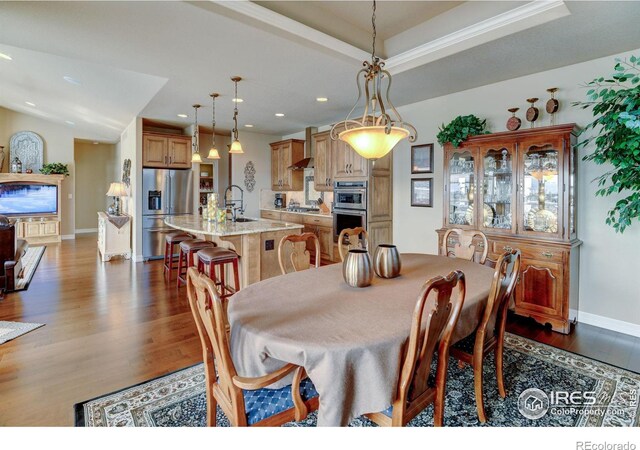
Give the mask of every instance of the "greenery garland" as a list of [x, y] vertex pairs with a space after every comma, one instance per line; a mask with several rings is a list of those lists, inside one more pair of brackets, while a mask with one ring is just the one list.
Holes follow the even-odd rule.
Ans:
[[465, 116], [459, 116], [454, 119], [447, 125], [442, 124], [437, 135], [437, 139], [440, 144], [443, 145], [448, 142], [457, 148], [464, 141], [470, 136], [484, 134], [488, 134], [491, 132], [485, 130], [486, 124], [486, 120], [481, 120], [474, 115], [467, 115]]

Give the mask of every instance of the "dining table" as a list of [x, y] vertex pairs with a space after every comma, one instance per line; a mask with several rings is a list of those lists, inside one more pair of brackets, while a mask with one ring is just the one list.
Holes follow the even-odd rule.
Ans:
[[[452, 344], [474, 332], [484, 311], [494, 273], [493, 269], [467, 260], [426, 254], [402, 253], [401, 257], [402, 267], [399, 277], [388, 279], [374, 277], [370, 286], [363, 288], [350, 287], [343, 279], [342, 264], [329, 265], [267, 279], [244, 288], [230, 298], [227, 312], [231, 330], [230, 349], [238, 374], [242, 376], [261, 376], [280, 368], [287, 362], [304, 367], [319, 394], [318, 426], [347, 426], [352, 419], [365, 413], [382, 411], [391, 405], [396, 393], [404, 346], [408, 339], [414, 310], [421, 288], [428, 279], [460, 269], [465, 273], [466, 293], [461, 313], [452, 337]], [[268, 387], [278, 388], [292, 382], [289, 377]]]

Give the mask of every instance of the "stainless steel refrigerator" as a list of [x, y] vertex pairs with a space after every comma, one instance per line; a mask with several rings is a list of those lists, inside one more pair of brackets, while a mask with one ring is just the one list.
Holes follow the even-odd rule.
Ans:
[[193, 170], [179, 170], [143, 168], [143, 229], [142, 244], [143, 256], [145, 260], [163, 258], [165, 238], [166, 234], [175, 230], [164, 224], [164, 219], [168, 216], [193, 214]]

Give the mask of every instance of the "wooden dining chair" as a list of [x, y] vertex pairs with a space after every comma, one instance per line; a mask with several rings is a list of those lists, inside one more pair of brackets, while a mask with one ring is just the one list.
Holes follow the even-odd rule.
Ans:
[[[451, 256], [464, 259], [471, 261], [474, 261], [474, 257], [477, 250], [481, 250], [481, 256], [477, 262], [480, 264], [484, 264], [487, 257], [488, 249], [488, 242], [485, 234], [479, 230], [464, 230], [457, 228], [448, 229], [444, 235], [442, 243], [442, 249], [441, 253], [446, 256]], [[449, 239], [452, 234], [456, 234], [458, 238], [458, 242], [453, 246], [453, 250], [450, 250]], [[475, 236], [479, 236], [481, 240], [481, 248], [477, 249], [473, 241]]]
[[[291, 247], [290, 260], [294, 272], [309, 269], [312, 264], [310, 252], [307, 248], [307, 243], [311, 242], [314, 247], [315, 259], [314, 268], [320, 267], [321, 255], [320, 250], [320, 246], [318, 238], [314, 233], [307, 232], [302, 234], [284, 236], [281, 240], [278, 247], [278, 261], [283, 275], [287, 274], [286, 264], [284, 258], [285, 245], [289, 242]], [[303, 243], [306, 245], [299, 245]]]
[[[363, 249], [367, 249], [369, 245], [368, 234], [363, 227], [357, 227], [355, 228], [347, 228], [342, 230], [339, 235], [338, 242], [338, 248], [341, 261], [343, 261], [349, 250], [362, 248]], [[349, 243], [345, 244], [345, 240]]]
[[[315, 410], [318, 406], [318, 395], [311, 381], [306, 377], [302, 367], [291, 364], [287, 364], [279, 370], [263, 376], [252, 378], [238, 376], [230, 352], [229, 339], [226, 329], [227, 322], [223, 304], [213, 281], [205, 275], [199, 273], [195, 267], [190, 267], [187, 274], [188, 299], [196, 324], [202, 345], [206, 382], [207, 412], [207, 426], [216, 426], [216, 409], [218, 404], [228, 418], [232, 426], [278, 426], [293, 420], [299, 421], [305, 418], [309, 410]], [[280, 389], [266, 389], [264, 388], [283, 378], [293, 372], [293, 383]]]
[[[380, 426], [404, 426], [430, 404], [434, 402], [434, 426], [443, 426], [443, 421], [450, 340], [461, 311], [465, 295], [465, 278], [463, 272], [458, 270], [450, 273], [445, 277], [440, 276], [431, 279], [425, 283], [419, 296], [414, 310], [410, 334], [401, 368], [396, 397], [391, 406], [383, 412], [371, 413], [366, 415]], [[431, 365], [436, 345], [438, 345], [438, 359], [435, 379], [431, 374]], [[453, 290], [457, 287], [457, 297], [452, 299]]]
[[483, 396], [483, 360], [493, 350], [495, 355], [496, 375], [499, 394], [502, 398], [506, 397], [503, 376], [503, 360], [504, 338], [508, 306], [519, 274], [521, 259], [520, 250], [512, 250], [501, 255], [497, 262], [489, 296], [481, 321], [477, 328], [473, 333], [452, 346], [451, 351], [452, 356], [458, 360], [461, 367], [466, 363], [472, 366], [474, 373], [474, 386], [477, 410], [479, 419], [483, 424], [486, 420]]

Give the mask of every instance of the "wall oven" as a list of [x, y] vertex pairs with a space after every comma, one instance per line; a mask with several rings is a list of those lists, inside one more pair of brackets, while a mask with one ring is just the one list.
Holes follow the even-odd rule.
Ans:
[[334, 242], [338, 242], [338, 238], [342, 229], [361, 227], [366, 229], [367, 220], [366, 215], [367, 214], [366, 210], [356, 210], [335, 208], [333, 209], [334, 233]]
[[338, 181], [334, 183], [334, 201], [333, 205], [334, 235], [334, 242], [338, 242], [338, 238], [342, 229], [349, 228], [361, 227], [366, 229], [367, 225], [367, 181]]

